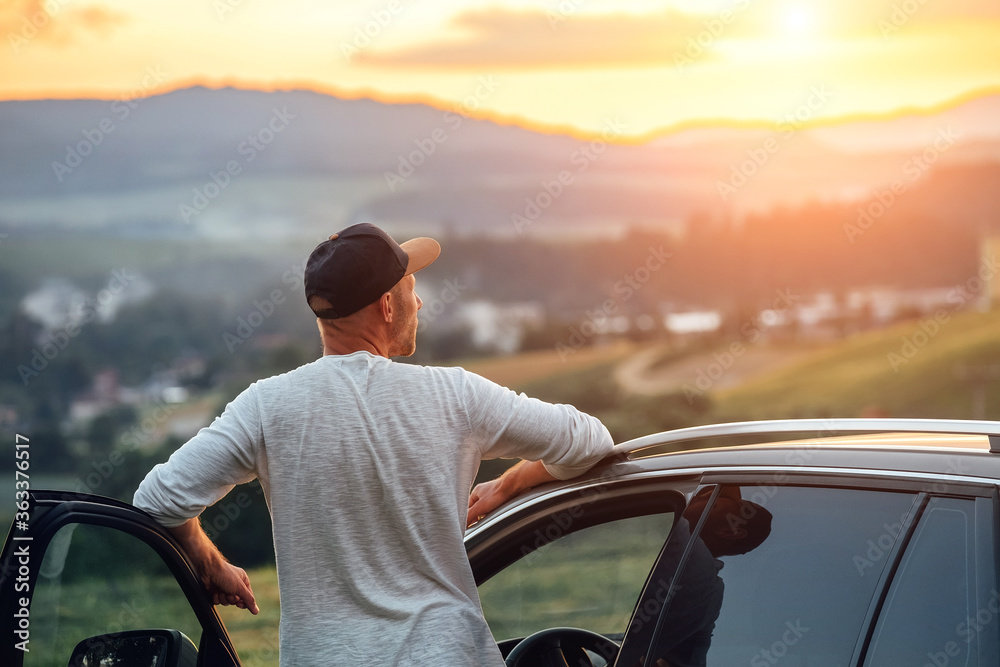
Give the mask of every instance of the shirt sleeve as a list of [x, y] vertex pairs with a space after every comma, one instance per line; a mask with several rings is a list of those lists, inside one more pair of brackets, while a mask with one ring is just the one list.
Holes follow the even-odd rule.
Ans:
[[252, 385], [228, 405], [222, 414], [171, 455], [166, 463], [156, 465], [142, 481], [134, 495], [133, 504], [153, 516], [158, 522], [167, 527], [179, 526], [222, 498], [237, 484], [248, 482], [256, 477], [256, 459], [263, 439], [255, 387]]
[[471, 427], [482, 434], [483, 451], [482, 458], [520, 458], [528, 460], [540, 460], [547, 471], [558, 479], [569, 479], [585, 472], [602, 459], [612, 453], [613, 440], [606, 427], [596, 418], [569, 405], [548, 403], [515, 392], [469, 372], [466, 377], [466, 402]]

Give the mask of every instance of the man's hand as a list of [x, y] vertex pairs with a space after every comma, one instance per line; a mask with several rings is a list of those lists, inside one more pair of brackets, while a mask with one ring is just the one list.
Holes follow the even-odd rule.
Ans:
[[546, 470], [540, 461], [527, 462], [523, 461], [506, 471], [502, 476], [494, 480], [476, 485], [470, 494], [467, 521], [467, 526], [471, 526], [483, 518], [490, 512], [522, 492], [540, 484], [557, 480]]
[[197, 518], [193, 518], [181, 525], [169, 530], [181, 544], [192, 561], [202, 582], [211, 596], [215, 605], [233, 605], [245, 609], [256, 615], [259, 611], [250, 584], [248, 576], [244, 570], [229, 563], [204, 532]]
[[476, 485], [472, 490], [469, 500], [469, 506], [467, 518], [467, 526], [471, 526], [483, 518], [491, 511], [503, 503], [508, 499], [500, 487], [502, 477], [494, 480]]
[[242, 609], [247, 609], [256, 615], [259, 611], [250, 584], [248, 575], [243, 569], [224, 561], [210, 571], [201, 572], [201, 580], [212, 597], [214, 605], [234, 605]]

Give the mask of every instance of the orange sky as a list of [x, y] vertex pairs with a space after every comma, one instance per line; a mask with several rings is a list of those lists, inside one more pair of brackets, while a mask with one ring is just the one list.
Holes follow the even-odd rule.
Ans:
[[393, 100], [421, 99], [444, 105], [462, 104], [464, 111], [544, 126], [599, 131], [612, 117], [625, 125], [629, 136], [640, 136], [667, 127], [713, 119], [774, 122], [808, 105], [808, 121], [929, 107], [1000, 86], [1000, 3], [995, 0], [636, 0], [464, 1], [376, 0], [367, 2], [316, 0], [178, 0], [168, 3], [139, 0], [2, 0], [0, 24], [6, 43], [0, 50], [0, 99], [132, 96], [199, 83], [267, 89], [297, 87]]

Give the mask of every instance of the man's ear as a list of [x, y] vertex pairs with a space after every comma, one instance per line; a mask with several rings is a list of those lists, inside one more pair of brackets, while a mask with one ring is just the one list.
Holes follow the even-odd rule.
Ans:
[[386, 292], [380, 297], [379, 304], [381, 315], [387, 323], [392, 321], [394, 312], [392, 306], [392, 300], [390, 292]]

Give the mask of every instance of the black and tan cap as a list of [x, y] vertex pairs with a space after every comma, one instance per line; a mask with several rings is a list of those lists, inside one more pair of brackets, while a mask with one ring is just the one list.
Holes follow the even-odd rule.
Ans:
[[315, 294], [333, 304], [331, 308], [313, 312], [321, 319], [335, 319], [348, 316], [376, 301], [402, 278], [424, 268], [433, 262], [440, 254], [439, 242], [427, 237], [420, 237], [398, 244], [384, 231], [371, 223], [361, 223], [349, 227], [323, 241], [312, 252], [307, 262], [304, 275], [305, 293], [307, 300]]

